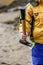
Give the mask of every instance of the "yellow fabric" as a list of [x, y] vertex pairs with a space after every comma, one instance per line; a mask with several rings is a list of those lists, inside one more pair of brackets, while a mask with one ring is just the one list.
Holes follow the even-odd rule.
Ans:
[[[31, 25], [30, 24], [32, 20], [31, 16], [33, 15], [35, 19], [34, 24], [33, 37], [35, 42], [42, 44], [43, 44], [43, 2], [41, 5], [41, 2], [38, 6], [34, 7], [30, 5], [31, 6], [27, 7], [26, 12], [25, 20], [27, 20], [26, 23], [26, 31], [30, 36], [31, 30]], [[20, 29], [22, 27], [21, 25]], [[28, 21], [28, 22], [27, 23], [27, 21]]]
[[40, 0], [36, 0], [36, 1], [40, 3]]

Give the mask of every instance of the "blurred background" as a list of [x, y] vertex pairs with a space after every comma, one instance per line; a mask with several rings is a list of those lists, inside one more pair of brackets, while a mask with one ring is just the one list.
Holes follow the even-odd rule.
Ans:
[[0, 11], [4, 10], [2, 11], [7, 11], [12, 8], [20, 6], [26, 6], [24, 5], [28, 4], [29, 0], [6, 0], [8, 1], [4, 0], [0, 0], [0, 8], [1, 10]]
[[29, 2], [29, 0], [0, 0], [0, 65], [31, 65], [32, 64], [31, 61], [31, 48], [27, 46], [20, 44], [19, 41], [20, 37], [19, 39], [19, 31], [20, 17], [20, 10], [19, 12], [18, 7], [27, 5]]

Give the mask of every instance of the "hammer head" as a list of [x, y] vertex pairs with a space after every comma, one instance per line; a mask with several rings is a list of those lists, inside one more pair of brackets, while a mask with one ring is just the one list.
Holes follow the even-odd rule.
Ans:
[[19, 7], [19, 9], [21, 13], [21, 19], [24, 20], [25, 18], [25, 10], [29, 5], [30, 7], [30, 3], [29, 3], [25, 6]]
[[24, 20], [25, 18], [25, 7], [19, 7], [21, 14], [21, 19]]

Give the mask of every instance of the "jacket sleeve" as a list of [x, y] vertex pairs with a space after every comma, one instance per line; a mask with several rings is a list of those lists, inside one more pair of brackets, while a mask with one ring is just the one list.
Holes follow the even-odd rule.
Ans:
[[[29, 36], [31, 33], [31, 27], [32, 15], [33, 14], [31, 6], [28, 6], [25, 11], [25, 19], [26, 27], [26, 31], [28, 34]], [[20, 34], [21, 33], [23, 33], [22, 24], [22, 22], [19, 27]]]

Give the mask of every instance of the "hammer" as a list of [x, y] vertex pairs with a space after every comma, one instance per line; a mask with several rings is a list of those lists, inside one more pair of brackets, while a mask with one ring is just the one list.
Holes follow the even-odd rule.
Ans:
[[[28, 5], [27, 5], [23, 7], [21, 7], [19, 8], [21, 13], [21, 17], [22, 23], [23, 34], [26, 35], [26, 28], [25, 17], [25, 10]], [[30, 46], [31, 48], [31, 43], [26, 40], [26, 38], [23, 40], [20, 39], [19, 42], [27, 46]]]

